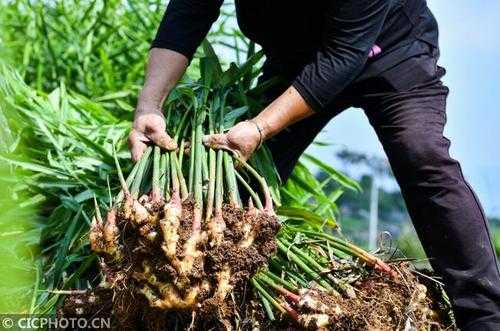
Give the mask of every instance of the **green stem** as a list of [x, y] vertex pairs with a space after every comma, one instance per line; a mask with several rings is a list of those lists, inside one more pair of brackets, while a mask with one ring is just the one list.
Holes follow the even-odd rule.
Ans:
[[[180, 196], [183, 200], [187, 198], [188, 194], [187, 188], [184, 177], [182, 173], [182, 170], [178, 162], [177, 155], [176, 157], [175, 152], [171, 152], [170, 156], [171, 166], [176, 171], [172, 171], [172, 190], [176, 189], [178, 193], [180, 190]], [[174, 189], [174, 185], [175, 183], [176, 187]]]
[[265, 271], [261, 273], [265, 275], [268, 277], [273, 280], [273, 281], [281, 284], [287, 288], [292, 291], [298, 292], [299, 288], [292, 283], [288, 281], [285, 280], [269, 271]]
[[[126, 186], [128, 191], [130, 191], [132, 182], [133, 182], [136, 176], [139, 166], [140, 162], [136, 162], [133, 167], [125, 182], [126, 182]], [[124, 190], [122, 189], [118, 194], [115, 201], [118, 203], [123, 200], [124, 196]]]
[[149, 157], [151, 153], [152, 149], [151, 147], [148, 147], [141, 158], [139, 162], [139, 166], [137, 172], [137, 173], [132, 183], [131, 194], [134, 199], [138, 199], [139, 192], [147, 166], [149, 163]]
[[152, 191], [153, 201], [157, 201], [161, 198], [160, 185], [160, 147], [158, 146], [154, 146], [153, 153], [153, 164], [152, 185]]
[[300, 257], [304, 260], [311, 266], [316, 269], [317, 272], [325, 272], [328, 270], [327, 269], [320, 265], [316, 260], [299, 248], [291, 243], [287, 240], [285, 238], [281, 237], [282, 238], [276, 239], [280, 241]]
[[260, 298], [265, 311], [266, 311], [267, 316], [270, 321], [275, 321], [275, 317], [272, 309], [270, 301], [263, 296], [261, 292], [257, 292]]
[[191, 134], [191, 140], [189, 165], [188, 184], [188, 191], [193, 194], [194, 179], [195, 173], [195, 169], [196, 161], [195, 163], [196, 151], [196, 146], [195, 148], [196, 142], [196, 126], [193, 125], [193, 128]]
[[228, 152], [224, 152], [224, 167], [227, 187], [229, 198], [230, 203], [234, 206], [238, 207], [242, 206], [239, 200], [239, 196], [237, 191], [237, 187], [235, 173], [234, 165], [231, 157]]
[[252, 168], [248, 162], [244, 162], [240, 159], [237, 158], [242, 164], [244, 168], [248, 171], [254, 176], [261, 186], [264, 196], [264, 209], [269, 212], [273, 212], [273, 205], [271, 196], [269, 188], [266, 181], [264, 177], [262, 177], [253, 167]]
[[203, 127], [204, 113], [201, 113], [198, 117], [194, 137], [195, 139], [192, 143], [192, 151], [194, 151], [194, 160], [194, 169], [192, 183], [189, 187], [194, 194], [194, 198], [195, 202], [199, 205], [198, 208], [203, 209], [203, 202], [202, 191], [203, 179], [202, 174], [203, 158], [204, 146], [202, 142], [203, 132]]
[[307, 281], [295, 274], [289, 271], [286, 272], [286, 273], [288, 277], [294, 280], [303, 287], [305, 288], [309, 288], [310, 286], [307, 282]]
[[272, 288], [277, 291], [285, 297], [285, 298], [294, 303], [297, 303], [300, 299], [299, 295], [295, 294], [276, 283], [270, 278], [264, 274], [259, 274], [257, 277], [259, 281], [265, 283]]
[[183, 163], [183, 158], [185, 151], [185, 141], [186, 140], [182, 139], [179, 148], [179, 156], [178, 160], [180, 165], [184, 164]]
[[[206, 218], [207, 222], [212, 216], [213, 209], [215, 196], [216, 174], [216, 153], [213, 149], [209, 149], [208, 154], [208, 184], [207, 197]], [[210, 109], [208, 118], [209, 124], [209, 133], [212, 134], [214, 133], [213, 118], [212, 109]]]
[[179, 177], [178, 172], [180, 171], [178, 168], [177, 159], [174, 151], [170, 152], [170, 159], [171, 163], [170, 170], [170, 175], [172, 186], [172, 192], [171, 190], [172, 199], [176, 198], [177, 199], [181, 198], [180, 197], [180, 190]]
[[169, 177], [167, 172], [168, 166], [168, 158], [169, 154], [167, 153], [163, 153], [160, 158], [160, 175], [159, 182], [160, 194], [162, 198], [163, 196], [165, 200], [169, 200], [169, 189], [167, 185], [167, 180]]
[[215, 182], [216, 180], [215, 187], [215, 214], [217, 215], [221, 214], [222, 210], [223, 198], [224, 191], [223, 180], [223, 151], [218, 149], [216, 157], [216, 167]]
[[255, 202], [255, 205], [256, 203], [258, 209], [263, 209], [263, 206], [261, 201], [258, 195], [257, 194], [237, 171], [235, 171], [235, 173], [236, 177], [239, 181], [247, 190]]
[[[202, 152], [202, 187], [204, 187], [205, 183], [208, 183], [209, 177], [209, 172], [208, 157], [208, 153], [203, 145]], [[206, 192], [204, 192], [204, 195], [206, 201]]]
[[311, 266], [318, 272], [322, 274], [326, 274], [326, 276], [336, 287], [342, 293], [351, 295], [353, 291], [351, 287], [347, 284], [336, 278], [331, 274], [329, 270], [318, 263], [317, 260], [319, 257], [314, 258], [288, 241], [283, 237], [277, 240], [279, 240]]
[[352, 244], [346, 242], [340, 239], [326, 233], [307, 230], [303, 230], [302, 233], [313, 236], [313, 237], [325, 239], [329, 241], [334, 247], [340, 250], [349, 254], [357, 257], [368, 263], [372, 262], [377, 259], [377, 258], [360, 248]]
[[[192, 228], [193, 235], [197, 234], [201, 229], [201, 222], [203, 210], [203, 193], [202, 189], [203, 183], [202, 171], [203, 161], [204, 146], [202, 142], [204, 117], [205, 113], [200, 109], [196, 121], [195, 133], [194, 137], [195, 139], [192, 143], [192, 157], [194, 157], [194, 163], [192, 185], [191, 192], [194, 192], [194, 202], [195, 200], [194, 214]], [[189, 160], [193, 162], [193, 159]]]
[[265, 290], [257, 280], [256, 280], [254, 276], [251, 280], [252, 285], [254, 286], [259, 293], [263, 296], [277, 309], [281, 312], [281, 313], [286, 314], [286, 310]]
[[316, 272], [310, 267], [298, 256], [293, 252], [289, 250], [281, 241], [277, 241], [277, 245], [279, 250], [284, 254], [300, 268], [314, 280], [327, 290], [329, 291], [333, 291], [333, 287], [321, 277], [321, 275]]
[[119, 163], [114, 145], [113, 146], [113, 156], [116, 168], [118, 173], [119, 181], [121, 185], [122, 189], [125, 193], [129, 193], [128, 191], [128, 187], [125, 181], [121, 167]]
[[179, 139], [181, 139], [184, 134], [185, 130], [186, 130], [188, 125], [187, 124], [188, 115], [190, 114], [190, 110], [186, 110], [182, 117], [180, 122], [176, 129], [177, 129], [175, 134], [174, 138], [177, 143], [179, 143]]
[[326, 249], [334, 255], [340, 259], [345, 259], [352, 258], [352, 255], [347, 254], [343, 251], [334, 247], [330, 246], [332, 244], [328, 241], [324, 241], [326, 242], [326, 244], [322, 243], [315, 243], [324, 249]]

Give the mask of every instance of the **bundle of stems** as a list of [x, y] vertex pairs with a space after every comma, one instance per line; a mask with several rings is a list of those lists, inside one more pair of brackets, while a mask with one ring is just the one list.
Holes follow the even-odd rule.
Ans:
[[397, 273], [379, 258], [356, 246], [340, 238], [329, 233], [327, 229], [313, 228], [308, 223], [294, 221], [290, 224], [284, 223], [277, 237], [278, 253], [271, 259], [267, 268], [260, 271], [251, 281], [254, 286], [269, 319], [276, 320], [275, 312], [285, 315], [306, 327], [325, 327], [334, 322], [335, 318], [340, 312], [331, 310], [325, 303], [321, 302], [320, 292], [328, 296], [351, 299], [356, 297], [356, 289], [354, 283], [374, 270], [386, 274], [390, 278], [398, 278]]
[[[191, 90], [191, 99], [185, 108], [169, 107], [165, 114], [168, 130], [172, 133], [179, 147], [176, 151], [163, 151], [157, 146], [148, 147], [127, 178], [123, 176], [115, 153], [115, 160], [122, 190], [116, 197], [112, 208], [108, 210], [105, 223], [97, 206], [90, 233], [91, 248], [102, 257], [101, 267], [106, 277], [107, 285], [118, 291], [126, 287], [142, 294], [147, 300], [150, 306], [167, 311], [176, 310], [211, 310], [214, 306], [219, 307], [220, 315], [225, 316], [224, 305], [231, 291], [246, 282], [276, 251], [275, 236], [280, 226], [273, 210], [273, 201], [266, 180], [249, 164], [240, 160], [230, 151], [206, 149], [201, 140], [204, 134], [221, 132], [224, 128], [225, 114], [225, 96], [201, 84]], [[207, 82], [205, 74], [200, 81]], [[253, 186], [253, 182], [258, 183], [257, 189]]]

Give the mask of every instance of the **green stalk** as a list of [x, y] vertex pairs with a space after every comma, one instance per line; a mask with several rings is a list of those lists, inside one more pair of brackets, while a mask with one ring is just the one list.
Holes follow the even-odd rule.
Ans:
[[258, 195], [257, 194], [244, 179], [239, 173], [238, 171], [235, 171], [236, 178], [238, 179], [240, 183], [244, 186], [251, 196], [256, 204], [258, 209], [263, 209], [263, 206], [261, 201]]
[[162, 153], [160, 159], [160, 175], [159, 182], [160, 194], [162, 198], [163, 196], [165, 200], [169, 200], [169, 193], [168, 188], [166, 182], [169, 177], [167, 173], [168, 163], [168, 153]]
[[183, 136], [186, 129], [188, 125], [187, 126], [187, 121], [190, 110], [186, 110], [184, 114], [183, 114], [180, 122], [176, 129], [176, 131], [174, 137], [175, 141], [178, 143], [179, 143], [179, 139]]
[[[208, 153], [203, 145], [202, 151], [202, 155], [201, 160], [202, 158], [202, 187], [204, 187], [205, 183], [208, 183], [209, 177], [209, 172], [208, 157]], [[204, 199], [206, 202], [206, 194], [207, 194], [206, 190], [202, 190], [202, 191], [204, 194]]]
[[324, 288], [329, 291], [334, 291], [333, 287], [321, 277], [321, 275], [316, 272], [312, 269], [298, 256], [287, 248], [284, 244], [277, 240], [277, 245], [279, 250], [284, 254], [291, 260], [301, 269]]
[[296, 294], [291, 292], [278, 284], [264, 274], [259, 274], [257, 277], [259, 281], [265, 283], [272, 288], [277, 291], [281, 294], [288, 300], [294, 303], [297, 303], [300, 299], [299, 295]]
[[185, 151], [185, 141], [186, 140], [182, 139], [179, 148], [179, 157], [178, 159], [180, 165], [181, 163], [181, 166], [183, 162], [183, 158]]
[[270, 321], [275, 321], [275, 317], [272, 309], [270, 301], [263, 296], [261, 292], [257, 292], [260, 298], [265, 311], [266, 311], [267, 316]]
[[151, 147], [148, 147], [141, 158], [139, 162], [139, 166], [137, 172], [137, 174], [132, 183], [131, 194], [134, 199], [138, 199], [139, 192], [143, 179], [145, 173], [147, 169], [146, 169], [149, 164], [149, 157], [151, 153], [152, 149]]
[[286, 272], [286, 273], [288, 277], [289, 277], [297, 282], [301, 286], [305, 288], [309, 288], [310, 286], [304, 279], [293, 273], [289, 271]]
[[203, 187], [202, 169], [204, 146], [202, 142], [203, 133], [203, 129], [204, 113], [202, 112], [198, 115], [196, 120], [195, 135], [194, 134], [195, 139], [192, 143], [193, 145], [191, 146], [193, 154], [192, 155], [194, 158], [192, 186], [192, 192], [194, 192], [195, 207], [192, 228], [194, 234], [199, 232], [201, 228], [201, 221], [203, 208], [203, 204], [202, 185]]
[[236, 178], [235, 173], [234, 164], [231, 157], [228, 152], [224, 152], [224, 158], [223, 156], [225, 174], [228, 193], [229, 197], [229, 201], [233, 206], [240, 207], [241, 204], [237, 190]]
[[303, 230], [302, 233], [313, 236], [313, 237], [325, 239], [329, 241], [336, 248], [351, 255], [355, 256], [367, 262], [375, 260], [377, 258], [360, 248], [352, 244], [346, 242], [340, 239], [326, 233], [307, 230]]
[[204, 146], [202, 142], [203, 132], [203, 126], [202, 128], [203, 120], [203, 114], [201, 114], [198, 119], [198, 122], [196, 126], [195, 133], [194, 138], [195, 136], [194, 145], [191, 147], [194, 152], [194, 171], [193, 175], [192, 186], [190, 184], [191, 192], [194, 192], [194, 196], [195, 202], [199, 204], [200, 211], [203, 207], [203, 200], [202, 193], [203, 179], [202, 174], [203, 158]]
[[307, 254], [302, 250], [297, 247], [298, 246], [293, 245], [284, 238], [279, 238], [280, 241], [291, 249], [311, 266], [316, 269], [316, 271], [322, 274], [326, 274], [326, 276], [337, 288], [341, 292], [350, 296], [354, 293], [352, 287], [338, 279], [333, 276], [328, 269], [319, 264], [316, 259]]
[[322, 232], [318, 232], [307, 230], [303, 231], [303, 233], [315, 236], [321, 238], [329, 240], [334, 247], [347, 253], [357, 257], [372, 267], [388, 274], [394, 278], [398, 278], [398, 274], [388, 265], [385, 262], [362, 249], [354, 245], [344, 241], [331, 235]]
[[128, 188], [123, 175], [121, 167], [119, 163], [114, 145], [113, 146], [113, 157], [118, 174], [120, 185], [121, 183], [122, 190], [126, 193], [128, 193]]
[[286, 310], [265, 290], [257, 280], [256, 280], [254, 276], [251, 280], [252, 285], [256, 288], [259, 293], [263, 296], [277, 309], [281, 312], [281, 313], [286, 314]]
[[172, 200], [175, 199], [179, 199], [180, 197], [180, 190], [179, 177], [178, 172], [180, 171], [178, 168], [177, 159], [173, 150], [170, 154], [171, 165], [170, 168], [170, 175], [172, 186], [172, 190], [171, 192], [172, 196]]
[[332, 244], [328, 241], [324, 241], [326, 242], [326, 244], [320, 243], [316, 243], [316, 244], [325, 249], [326, 249], [334, 255], [340, 259], [345, 259], [352, 258], [352, 255], [347, 254], [343, 251], [336, 248], [329, 246]]
[[[214, 149], [209, 149], [208, 154], [208, 184], [207, 197], [206, 216], [205, 218], [207, 222], [212, 216], [213, 209], [215, 196], [216, 174], [216, 153]], [[209, 134], [214, 134], [213, 116], [211, 108], [208, 115], [209, 129]]]
[[161, 199], [160, 184], [160, 147], [158, 146], [154, 146], [153, 153], [153, 164], [152, 185], [152, 200], [156, 202], [160, 199]]
[[180, 192], [180, 196], [183, 200], [187, 198], [188, 194], [188, 193], [184, 177], [182, 173], [182, 170], [178, 162], [177, 155], [176, 157], [175, 152], [171, 152], [170, 157], [172, 172], [172, 178], [171, 176], [172, 184], [172, 190], [178, 190], [175, 192]]
[[[125, 182], [126, 182], [127, 191], [129, 191], [131, 189], [131, 185], [134, 180], [138, 170], [140, 162], [136, 162], [133, 167]], [[124, 190], [122, 189], [118, 194], [115, 201], [118, 203], [123, 200], [124, 196]]]
[[182, 117], [181, 121], [176, 129], [175, 138], [174, 136], [175, 141], [179, 144], [179, 152], [178, 163], [181, 167], [178, 169], [182, 169], [183, 159], [185, 147], [185, 139], [183, 139], [188, 126], [188, 121], [187, 121], [190, 111], [186, 110]]
[[273, 281], [281, 284], [287, 288], [292, 291], [298, 292], [299, 288], [292, 283], [288, 281], [285, 280], [269, 271], [264, 271], [261, 273], [265, 275], [268, 277], [273, 280]]
[[264, 205], [265, 203], [264, 209], [269, 212], [273, 212], [273, 205], [271, 196], [269, 188], [266, 181], [264, 177], [262, 177], [253, 167], [252, 168], [248, 162], [243, 162], [242, 160], [238, 159], [242, 164], [244, 168], [248, 171], [254, 176], [261, 186], [264, 196]]
[[215, 215], [221, 215], [222, 209], [224, 191], [223, 180], [223, 154], [224, 154], [222, 150], [218, 150], [216, 157], [216, 169], [215, 182], [216, 180], [215, 187]]
[[191, 144], [189, 164], [188, 185], [188, 192], [193, 193], [194, 184], [195, 168], [197, 164], [195, 160], [196, 154], [196, 130], [197, 132], [196, 126], [193, 125], [193, 128], [191, 134]]
[[177, 160], [174, 161], [177, 163], [177, 169], [180, 184], [180, 188], [181, 196], [182, 200], [188, 199], [187, 198], [189, 194], [186, 183], [185, 179], [182, 173], [182, 168], [177, 162]]
[[170, 189], [171, 181], [170, 170], [168, 170], [172, 167], [169, 153], [165, 153], [165, 167], [164, 176], [165, 180], [164, 189], [164, 195], [167, 200], [170, 199]]
[[329, 271], [327, 269], [322, 266], [313, 258], [295, 245], [294, 245], [284, 238], [282, 237], [278, 239], [277, 240], [281, 242], [285, 245], [300, 257], [311, 266], [316, 269], [316, 271], [321, 273]]

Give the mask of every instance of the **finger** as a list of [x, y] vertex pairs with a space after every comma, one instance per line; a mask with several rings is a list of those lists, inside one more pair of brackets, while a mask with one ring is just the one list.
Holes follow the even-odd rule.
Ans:
[[137, 131], [133, 129], [129, 136], [128, 140], [129, 148], [131, 153], [131, 157], [134, 162], [136, 162], [140, 159], [147, 147], [146, 143], [145, 142], [146, 140], [144, 136]]
[[203, 138], [203, 143], [208, 147], [215, 149], [223, 149], [230, 150], [229, 146], [229, 142], [226, 134], [212, 134], [210, 135], [205, 135]]
[[163, 131], [158, 131], [160, 132], [155, 132], [148, 135], [149, 138], [157, 145], [162, 148], [166, 150], [173, 150], [177, 149], [177, 145], [175, 141]]

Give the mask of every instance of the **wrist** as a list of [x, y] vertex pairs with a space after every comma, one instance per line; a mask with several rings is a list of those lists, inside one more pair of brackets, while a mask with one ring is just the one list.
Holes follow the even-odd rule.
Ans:
[[146, 83], [141, 91], [139, 95], [137, 108], [155, 110], [161, 111], [162, 106], [164, 101], [170, 92], [170, 88], [166, 88], [161, 91], [156, 87], [151, 84]]
[[138, 103], [138, 104], [135, 110], [134, 117], [134, 121], [138, 119], [140, 117], [144, 115], [155, 115], [159, 116], [164, 117], [162, 110], [157, 106], [153, 104], [143, 103]]
[[275, 134], [275, 130], [273, 126], [267, 119], [262, 117], [259, 115], [254, 118], [251, 121], [255, 123], [255, 124], [259, 129], [260, 133], [262, 137], [262, 141], [264, 141], [269, 138], [273, 136]]

